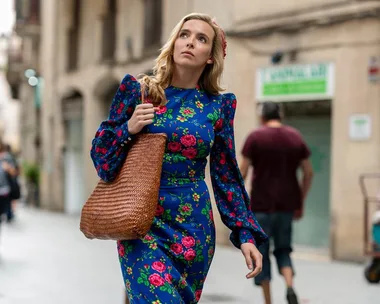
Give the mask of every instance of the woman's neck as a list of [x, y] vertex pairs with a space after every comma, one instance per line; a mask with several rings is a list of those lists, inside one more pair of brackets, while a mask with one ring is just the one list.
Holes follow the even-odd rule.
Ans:
[[182, 69], [178, 67], [175, 67], [174, 70], [172, 79], [171, 84], [172, 86], [180, 88], [195, 88], [198, 84], [198, 82], [203, 70], [199, 71], [197, 71], [186, 69]]

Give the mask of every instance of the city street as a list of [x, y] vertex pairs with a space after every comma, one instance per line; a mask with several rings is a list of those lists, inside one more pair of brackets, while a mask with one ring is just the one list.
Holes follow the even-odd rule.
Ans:
[[[9, 225], [3, 223], [1, 230], [0, 255], [0, 304], [7, 304], [97, 304], [123, 304], [123, 286], [114, 242], [106, 241], [89, 241], [79, 231], [79, 218], [59, 214], [18, 207], [17, 222]], [[380, 302], [380, 285], [368, 285], [363, 278], [363, 265], [332, 262], [321, 259], [310, 258], [299, 254], [295, 261], [297, 275], [296, 280], [297, 290], [303, 304], [375, 304]], [[246, 303], [263, 303], [260, 289], [253, 286], [252, 282], [245, 279], [246, 269], [241, 253], [236, 249], [218, 247], [205, 287], [201, 303], [241, 304]], [[275, 304], [285, 303], [283, 282], [274, 270], [273, 294]]]

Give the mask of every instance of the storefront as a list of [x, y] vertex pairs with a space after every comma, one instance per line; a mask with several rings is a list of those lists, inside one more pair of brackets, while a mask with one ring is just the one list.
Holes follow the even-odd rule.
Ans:
[[292, 126], [300, 131], [312, 153], [311, 160], [314, 172], [314, 180], [306, 202], [305, 213], [303, 219], [294, 225], [294, 243], [297, 245], [327, 249], [330, 243], [330, 182], [331, 168], [330, 164], [331, 156], [331, 106], [334, 97], [335, 79], [334, 63], [312, 63], [306, 64], [267, 67], [258, 69], [256, 75], [256, 98], [257, 102], [273, 101], [281, 103], [284, 113], [284, 123]]

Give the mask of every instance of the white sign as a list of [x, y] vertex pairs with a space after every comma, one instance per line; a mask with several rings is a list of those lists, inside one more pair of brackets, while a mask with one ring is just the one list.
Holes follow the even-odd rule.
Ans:
[[355, 114], [350, 116], [349, 123], [349, 135], [351, 140], [362, 141], [369, 140], [371, 137], [372, 129], [372, 125], [371, 116], [366, 114]]
[[335, 69], [333, 63], [312, 63], [310, 64], [299, 64], [293, 65], [275, 66], [260, 68], [256, 72], [256, 98], [258, 102], [267, 101], [299, 101], [332, 99], [334, 97], [335, 81]]

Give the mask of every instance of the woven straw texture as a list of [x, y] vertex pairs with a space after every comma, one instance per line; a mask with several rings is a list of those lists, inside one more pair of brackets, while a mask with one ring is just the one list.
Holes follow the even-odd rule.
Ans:
[[108, 183], [100, 180], [85, 204], [82, 210], [80, 225], [80, 229], [86, 237], [91, 239], [116, 240], [125, 240], [136, 239], [144, 237], [149, 230], [156, 212], [158, 200], [163, 158], [166, 145], [166, 134], [141, 134], [136, 137], [129, 150], [125, 161], [118, 175], [114, 181]]

